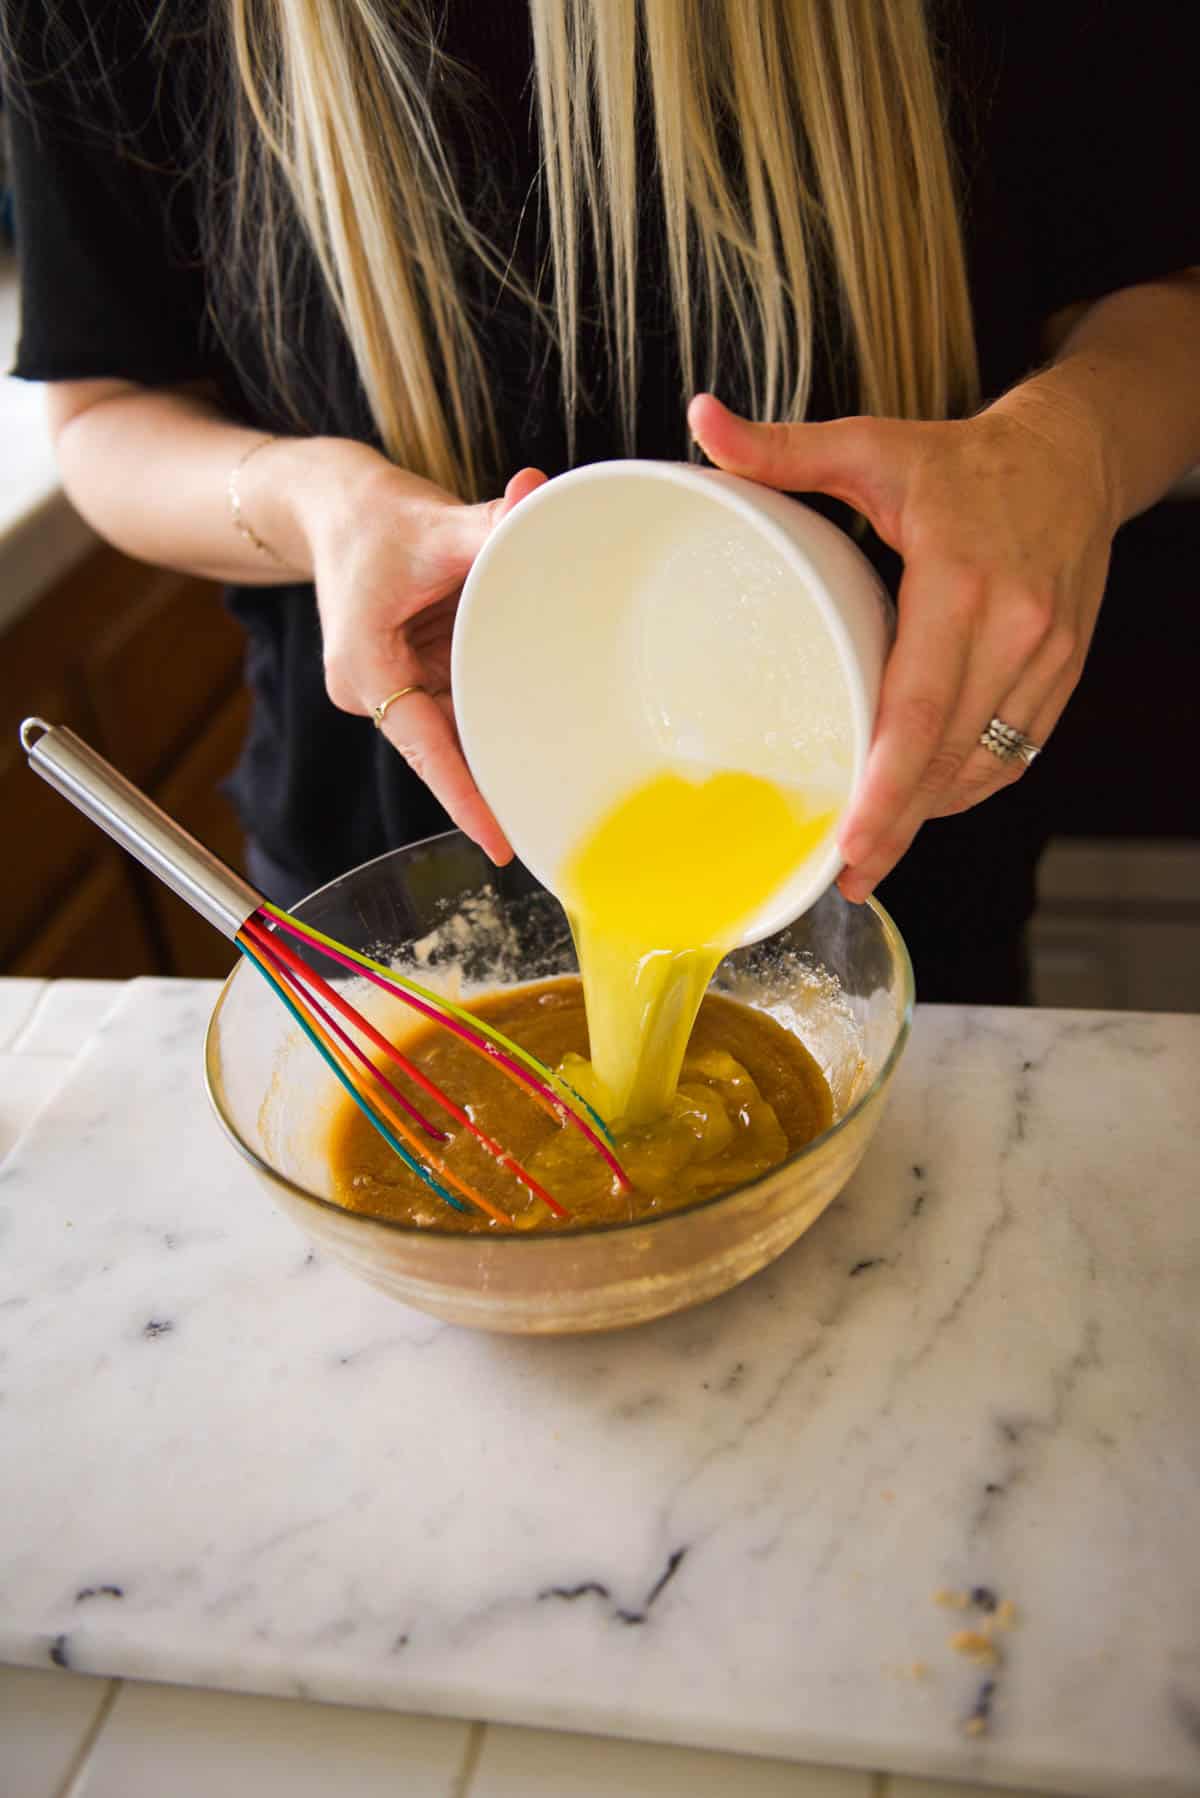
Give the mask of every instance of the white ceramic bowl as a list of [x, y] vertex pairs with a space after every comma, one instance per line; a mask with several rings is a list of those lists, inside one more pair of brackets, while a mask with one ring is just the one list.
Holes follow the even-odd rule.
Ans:
[[[816, 512], [772, 490], [723, 473], [681, 464], [630, 460], [589, 465], [548, 482], [511, 512], [482, 549], [465, 583], [453, 640], [453, 681], [459, 734], [474, 777], [525, 865], [554, 892], [562, 864], [585, 830], [648, 775], [667, 765], [690, 772], [741, 770], [801, 788], [820, 808], [842, 813], [862, 774], [892, 630], [892, 607], [873, 569], [849, 539]], [[840, 860], [833, 833], [748, 922], [740, 941], [749, 944], [777, 931], [805, 912], [838, 874]]]

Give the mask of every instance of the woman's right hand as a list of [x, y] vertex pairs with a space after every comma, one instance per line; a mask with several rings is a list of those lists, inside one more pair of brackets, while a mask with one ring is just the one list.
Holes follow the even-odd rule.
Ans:
[[458, 742], [450, 685], [450, 654], [453, 623], [463, 580], [488, 535], [509, 509], [546, 480], [540, 470], [524, 469], [510, 480], [501, 499], [470, 506], [429, 482], [398, 469], [372, 449], [344, 440], [318, 439], [292, 451], [292, 480], [286, 480], [285, 443], [248, 462], [245, 473], [258, 478], [242, 495], [248, 518], [276, 519], [290, 560], [302, 560], [315, 583], [323, 637], [326, 687], [335, 706], [363, 717], [399, 688], [418, 687], [389, 706], [382, 728], [389, 741], [432, 791], [456, 824], [499, 864], [511, 859], [512, 849], [472, 778]]

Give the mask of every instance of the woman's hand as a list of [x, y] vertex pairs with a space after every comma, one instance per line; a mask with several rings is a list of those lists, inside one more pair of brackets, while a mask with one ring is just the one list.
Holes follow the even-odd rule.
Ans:
[[1020, 388], [971, 420], [922, 424], [857, 417], [819, 424], [761, 425], [740, 419], [707, 394], [693, 401], [688, 418], [699, 445], [717, 466], [787, 491], [827, 493], [854, 506], [904, 559], [897, 639], [885, 671], [876, 728], [862, 781], [842, 828], [840, 846], [846, 865], [838, 882], [846, 898], [861, 902], [900, 859], [925, 819], [965, 810], [1021, 776], [1022, 762], [1003, 762], [978, 742], [994, 715], [1042, 746], [1047, 741], [1079, 677], [1101, 603], [1117, 512], [1095, 437], [1069, 409]]
[[327, 690], [336, 706], [366, 717], [402, 687], [422, 688], [397, 699], [386, 713], [384, 732], [463, 830], [499, 862], [511, 858], [511, 849], [470, 776], [459, 746], [448, 688], [452, 625], [460, 586], [490, 531], [508, 509], [545, 480], [541, 472], [525, 468], [510, 481], [502, 498], [471, 507], [428, 482], [400, 471], [370, 446], [336, 437], [267, 437], [223, 417], [216, 396], [204, 388], [150, 389], [128, 381], [90, 380], [51, 385], [48, 408], [60, 463], [73, 500], [98, 531], [133, 557], [220, 581], [267, 586], [314, 580], [321, 620]]
[[[458, 742], [450, 693], [450, 641], [462, 582], [489, 533], [509, 509], [546, 479], [539, 471], [526, 468], [510, 480], [502, 499], [469, 506], [427, 481], [402, 472], [372, 450], [341, 440], [314, 440], [305, 455], [303, 473], [289, 488], [291, 524], [280, 524], [281, 542], [303, 537], [316, 590], [323, 637], [326, 687], [335, 706], [366, 717], [388, 696], [406, 687], [422, 689], [405, 694], [388, 708], [382, 728], [389, 741], [428, 786], [458, 826], [500, 864], [511, 858], [512, 850], [473, 781]], [[272, 479], [267, 450], [256, 472], [264, 483]]]

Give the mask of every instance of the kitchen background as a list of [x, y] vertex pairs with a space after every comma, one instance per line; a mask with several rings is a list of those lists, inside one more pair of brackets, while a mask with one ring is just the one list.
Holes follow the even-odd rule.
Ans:
[[[0, 891], [0, 975], [129, 977], [140, 973], [223, 974], [229, 947], [28, 773], [15, 730], [29, 711], [75, 726], [229, 861], [239, 862], [239, 827], [219, 787], [235, 758], [246, 720], [238, 634], [211, 584], [138, 566], [98, 543], [69, 507], [56, 480], [39, 391], [0, 375], [0, 813], [8, 829]], [[231, 1791], [380, 1794], [403, 1790], [498, 1798], [559, 1798], [568, 1791], [764, 1798], [980, 1798], [983, 1789], [604, 1739], [64, 1674], [58, 1638], [55, 1669], [0, 1668], [0, 1793], [177, 1794]], [[1200, 666], [1200, 472], [1176, 496], [1122, 534], [1110, 597], [1086, 679], [1036, 776], [1046, 784], [1058, 831], [1044, 865], [1032, 943], [1035, 995], [1041, 1005], [1200, 1011], [1200, 807], [1196, 804], [1194, 694]], [[32, 1111], [114, 1001], [113, 989], [62, 990], [20, 1039], [29, 1054], [4, 1057], [9, 1096]], [[18, 328], [15, 265], [0, 249], [0, 371], [9, 366]], [[1078, 1702], [1072, 1657], [1048, 1650], [1047, 1674], [1066, 1672], [1064, 1714]], [[1164, 1647], [1156, 1626], [1134, 1641], [1139, 1674]], [[1149, 1333], [1114, 1358], [1125, 1384]], [[1131, 1555], [1157, 1520], [1133, 1515], [1127, 1528]], [[1081, 1454], [1062, 1490], [1085, 1491], [1091, 1463]], [[1131, 1594], [1149, 1586], [1150, 1558], [1130, 1562]], [[1168, 1462], [1150, 1460], [1164, 1507], [1171, 1505]], [[996, 1081], [966, 1078], [972, 1108], [1003, 1082]], [[1068, 1648], [1078, 1646], [1078, 1608], [1064, 1607]], [[0, 1018], [0, 1048], [17, 1037], [16, 1017]], [[1045, 1609], [1053, 1577], [1031, 1581]], [[1085, 1614], [1102, 1619], [1089, 1583]], [[1119, 1609], [1137, 1611], [1118, 1584]]]
[[[141, 566], [100, 544], [72, 511], [57, 482], [39, 390], [4, 376], [0, 378], [0, 802], [8, 843], [0, 900], [0, 974], [48, 976], [220, 975], [231, 965], [228, 948], [214, 932], [27, 772], [15, 732], [29, 712], [72, 725], [226, 860], [240, 863], [240, 829], [220, 785], [235, 761], [247, 717], [239, 633], [210, 583]], [[1200, 802], [1197, 798], [1195, 696], [1200, 670], [1200, 475], [1199, 471], [1171, 498], [1125, 530], [1117, 546], [1109, 595], [1086, 676], [1034, 777], [1045, 783], [1057, 831], [1043, 865], [1031, 946], [1036, 1001], [1041, 1005], [1200, 1011]], [[19, 328], [16, 271], [12, 251], [0, 251], [0, 369], [10, 366]]]

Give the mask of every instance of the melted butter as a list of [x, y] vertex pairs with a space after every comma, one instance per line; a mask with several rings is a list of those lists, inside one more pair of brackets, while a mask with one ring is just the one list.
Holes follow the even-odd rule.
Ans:
[[[636, 1193], [647, 1210], [657, 1208], [684, 1192], [689, 1199], [706, 1197], [759, 1176], [787, 1156], [791, 1144], [776, 1111], [744, 1064], [724, 1049], [710, 1048], [689, 1052], [665, 1111], [641, 1126], [622, 1125], [616, 1132], [617, 1151]], [[615, 1191], [604, 1165], [571, 1130], [549, 1137], [529, 1170], [552, 1192], [569, 1191], [577, 1205], [581, 1195]], [[568, 1054], [559, 1069], [578, 1091], [597, 1090], [587, 1062]]]
[[[617, 1152], [633, 1187], [623, 1192], [605, 1162], [575, 1129], [562, 1127], [450, 1032], [434, 1027], [404, 1044], [408, 1053], [567, 1208], [571, 1224], [612, 1223], [678, 1207], [754, 1180], [832, 1122], [832, 1097], [819, 1069], [796, 1038], [762, 1013], [705, 992], [714, 971], [755, 913], [828, 835], [836, 814], [808, 806], [799, 793], [754, 775], [724, 772], [698, 782], [665, 771], [639, 786], [603, 817], [568, 860], [559, 882], [577, 945], [583, 982], [561, 981], [489, 996], [474, 1007], [563, 1077], [611, 1123]], [[414, 1177], [347, 1101], [330, 1140], [336, 1197], [349, 1207], [453, 1232], [497, 1228], [483, 1214], [452, 1212]], [[547, 1207], [485, 1154], [468, 1132], [450, 1122], [439, 1155], [502, 1208], [520, 1231], [557, 1228]]]
[[[563, 1129], [488, 1062], [470, 1053], [458, 1037], [434, 1025], [404, 1036], [403, 1048], [431, 1079], [469, 1105], [478, 1124], [510, 1149], [571, 1212], [567, 1225], [609, 1224], [677, 1209], [757, 1177], [820, 1134], [832, 1121], [834, 1103], [820, 1069], [797, 1038], [769, 1015], [711, 992], [704, 999], [668, 1111], [650, 1124], [617, 1132], [617, 1148], [633, 1182], [632, 1193], [619, 1192], [604, 1163], [573, 1128]], [[327, 1147], [334, 1198], [345, 1207], [449, 1233], [494, 1231], [499, 1227], [480, 1212], [453, 1212], [409, 1172], [349, 1100], [342, 1098], [331, 1118]], [[472, 1008], [582, 1088], [595, 1079], [586, 1060], [590, 1043], [579, 981], [564, 979], [495, 992], [472, 1002]], [[516, 1229], [552, 1232], [563, 1227], [526, 1188], [499, 1167], [460, 1126], [436, 1113], [450, 1136], [438, 1149], [448, 1163], [508, 1212]], [[401, 1074], [396, 1083], [416, 1102], [429, 1108], [429, 1101]]]
[[610, 810], [568, 859], [559, 880], [560, 895], [570, 918], [581, 968], [591, 1049], [592, 1077], [577, 1067], [571, 1077], [624, 1136], [665, 1119], [673, 1130], [679, 1119], [677, 1089], [687, 1044], [706, 988], [721, 958], [735, 945], [745, 924], [828, 835], [835, 813], [811, 809], [799, 793], [749, 773], [723, 772], [696, 783], [666, 770], [642, 784]]

